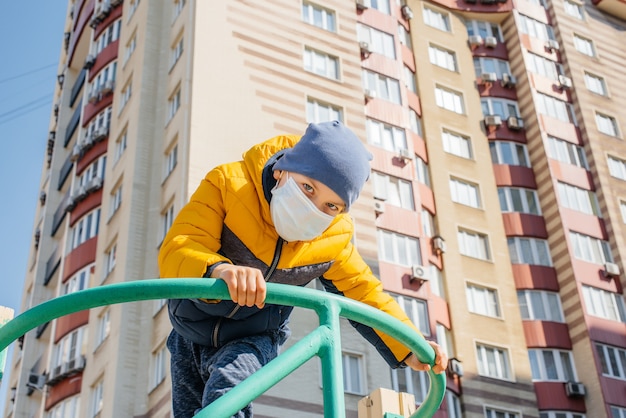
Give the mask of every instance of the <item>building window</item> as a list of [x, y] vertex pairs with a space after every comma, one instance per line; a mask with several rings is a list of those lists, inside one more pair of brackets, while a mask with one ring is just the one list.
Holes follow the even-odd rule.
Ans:
[[378, 10], [380, 12], [385, 14], [390, 15], [390, 9], [389, 0], [369, 0], [369, 6], [374, 9]]
[[536, 105], [539, 113], [540, 113], [567, 123], [572, 123], [577, 124], [572, 105], [564, 101], [541, 93], [537, 93], [536, 98]]
[[104, 257], [105, 257], [104, 261], [103, 272], [103, 279], [109, 276], [109, 275], [113, 270], [116, 264], [116, 249], [117, 245], [115, 243], [109, 250], [105, 252]]
[[378, 232], [378, 242], [379, 256], [381, 260], [392, 263], [404, 266], [411, 266], [421, 264], [421, 256], [419, 239], [405, 235], [379, 229]]
[[595, 48], [593, 44], [593, 41], [587, 38], [581, 36], [577, 34], [574, 34], [574, 43], [575, 49], [585, 55], [592, 57], [596, 56]]
[[131, 38], [126, 45], [124, 52], [123, 62], [124, 66], [129, 60], [136, 48], [137, 44], [137, 37], [136, 32]]
[[115, 188], [111, 193], [110, 212], [109, 218], [111, 218], [117, 211], [120, 207], [122, 202], [122, 190], [123, 192], [122, 184], [121, 184]]
[[623, 296], [620, 294], [589, 286], [583, 285], [582, 287], [583, 295], [588, 314], [613, 321], [626, 322], [626, 311]]
[[398, 24], [398, 36], [400, 43], [410, 49], [412, 49], [412, 45], [410, 33], [402, 24]]
[[430, 44], [429, 47], [429, 58], [431, 63], [445, 69], [452, 71], [457, 71], [457, 65], [456, 56], [455, 52], [441, 47]]
[[177, 165], [177, 152], [178, 146], [176, 143], [167, 153], [165, 156], [164, 175], [164, 179], [167, 179], [173, 171]]
[[531, 367], [532, 379], [535, 381], [577, 381], [574, 369], [574, 364], [572, 359], [572, 355], [570, 351], [546, 349], [529, 349], [528, 351]]
[[[433, 294], [445, 299], [445, 292], [443, 286], [443, 276], [441, 270], [437, 266], [430, 264], [429, 267], [429, 273], [428, 271], [431, 287], [431, 291]], [[446, 353], [450, 354], [450, 350]]]
[[104, 382], [105, 381], [101, 380], [92, 387], [91, 399], [90, 414], [91, 418], [97, 418], [100, 414], [103, 408], [103, 396]]
[[444, 88], [440, 86], [436, 86], [435, 91], [435, 97], [437, 106], [456, 113], [461, 114], [465, 113], [464, 109], [463, 98], [462, 94], [458, 92]]
[[586, 235], [571, 231], [570, 232], [570, 237], [571, 243], [574, 249], [574, 253], [575, 257], [581, 260], [597, 264], [603, 264], [607, 262], [613, 262], [613, 259], [609, 243], [606, 241], [602, 240]]
[[602, 373], [606, 376], [623, 380], [626, 380], [626, 349], [607, 345], [599, 343], [595, 343], [596, 348], [602, 367]]
[[518, 20], [520, 32], [539, 39], [545, 41], [551, 40], [555, 40], [553, 29], [551, 26], [544, 23], [521, 14], [518, 15]]
[[539, 418], [585, 418], [585, 415], [580, 413], [564, 411], [562, 410], [558, 410], [560, 411], [541, 411], [539, 414]]
[[558, 322], [564, 322], [563, 314], [559, 294], [556, 292], [533, 290], [519, 290], [517, 293], [518, 301], [520, 308], [522, 319], [527, 320], [538, 320]]
[[512, 380], [508, 350], [504, 348], [486, 345], [478, 343], [476, 346], [478, 361], [478, 373], [483, 376], [506, 380]]
[[184, 7], [186, 3], [186, 0], [174, 0], [173, 19], [174, 20], [181, 14]]
[[532, 238], [511, 237], [507, 239], [510, 257], [513, 264], [524, 264], [548, 266], [552, 266], [551, 257], [548, 248], [547, 240]]
[[121, 90], [120, 104], [119, 113], [123, 110], [130, 99], [132, 94], [132, 80]]
[[451, 196], [452, 201], [458, 203], [472, 207], [477, 208], [481, 207], [479, 188], [477, 184], [470, 183], [456, 178], [450, 178], [449, 182], [450, 186]]
[[317, 123], [336, 120], [343, 121], [342, 112], [339, 107], [310, 98], [307, 101], [306, 113], [307, 117], [307, 123]]
[[130, 20], [136, 11], [139, 5], [140, 1], [141, 0], [129, 0], [128, 16], [128, 20]]
[[[174, 67], [181, 57], [183, 52], [184, 44], [184, 38], [181, 36], [171, 48], [170, 55], [171, 56], [170, 61], [170, 70]], [[178, 1], [182, 3], [182, 0]]]
[[528, 152], [526, 145], [514, 142], [500, 141], [490, 141], [489, 144], [492, 162], [495, 164], [518, 165], [516, 166], [530, 167]]
[[339, 58], [313, 49], [305, 46], [303, 57], [305, 71], [306, 70], [321, 76], [336, 80], [339, 80]]
[[394, 152], [407, 149], [408, 148], [405, 130], [400, 128], [377, 121], [371, 119], [367, 119], [367, 137], [370, 144], [380, 147], [386, 150]]
[[88, 240], [98, 235], [100, 214], [100, 209], [96, 209], [82, 217], [72, 228], [70, 234], [71, 243], [69, 250], [70, 252]]
[[558, 76], [563, 73], [561, 64], [547, 58], [546, 58], [530, 52], [525, 55], [527, 59], [527, 66], [530, 72], [540, 75], [555, 81], [558, 80]]
[[151, 389], [156, 388], [159, 384], [165, 380], [168, 362], [167, 355], [167, 349], [164, 345], [152, 353], [152, 357], [151, 361], [152, 365], [152, 374]]
[[596, 112], [595, 117], [596, 115], [596, 121], [598, 129], [601, 133], [611, 136], [615, 137], [619, 136], [618, 126], [617, 122], [615, 118], [601, 113]]
[[626, 418], [626, 408], [611, 405], [610, 407], [611, 413], [612, 414], [611, 418]]
[[424, 23], [427, 25], [443, 31], [450, 32], [451, 30], [449, 15], [447, 13], [439, 12], [425, 6], [423, 12]]
[[412, 184], [411, 182], [397, 177], [377, 172], [373, 172], [374, 194], [375, 198], [382, 200], [391, 205], [401, 207], [405, 209], [414, 210], [414, 200]]
[[499, 59], [482, 57], [474, 57], [474, 67], [476, 76], [479, 77], [484, 73], [495, 73], [498, 79], [502, 79], [504, 74], [511, 74], [510, 67], [508, 61], [503, 60]]
[[422, 207], [421, 212], [422, 232], [425, 237], [433, 237], [435, 234], [435, 228], [434, 217], [429, 210]]
[[485, 410], [485, 418], [520, 418], [520, 415], [518, 413], [501, 409], [492, 408], [490, 407], [486, 407]]
[[467, 285], [466, 292], [468, 307], [470, 312], [482, 315], [499, 318], [500, 315], [497, 290], [468, 283]]
[[501, 30], [498, 24], [486, 21], [472, 20], [466, 20], [466, 28], [468, 36], [480, 36], [483, 40], [487, 37], [495, 37], [499, 43], [505, 41], [502, 35]]
[[364, 89], [375, 93], [376, 97], [382, 99], [389, 101], [396, 104], [401, 104], [400, 88], [400, 84], [398, 80], [367, 70], [363, 70], [363, 85]]
[[609, 171], [612, 176], [622, 180], [626, 180], [626, 161], [616, 158], [618, 157], [608, 156], [608, 161]]
[[175, 215], [174, 214], [174, 204], [170, 204], [164, 212], [163, 211], [162, 218], [162, 226], [161, 241], [164, 239], [167, 233], [171, 227], [173, 223]]
[[461, 404], [458, 395], [449, 390], [446, 390], [446, 402], [448, 414], [448, 418], [463, 418], [461, 410]]
[[606, 84], [603, 78], [585, 71], [584, 77], [586, 88], [595, 93], [603, 96], [607, 96]]
[[622, 217], [624, 223], [626, 223], [626, 201], [622, 200], [620, 200], [619, 204]]
[[120, 32], [121, 24], [121, 20], [117, 19], [113, 24], [109, 25], [95, 41], [94, 43], [95, 47], [95, 56], [96, 56], [109, 45], [115, 41], [118, 40]]
[[461, 254], [467, 256], [483, 260], [490, 260], [489, 241], [487, 235], [473, 231], [462, 229], [458, 229], [458, 235], [459, 249]]
[[83, 268], [73, 275], [63, 284], [62, 291], [62, 295], [70, 294], [88, 288], [89, 284], [89, 273], [93, 266], [94, 265], [90, 265]]
[[437, 341], [443, 350], [444, 352], [448, 354], [448, 358], [451, 358], [455, 356], [454, 345], [453, 347], [451, 333], [447, 327], [437, 322], [436, 327], [436, 333]]
[[443, 148], [445, 152], [467, 159], [471, 159], [472, 157], [471, 141], [469, 137], [452, 132], [448, 130], [444, 129], [442, 135]]
[[98, 102], [103, 94], [107, 94], [113, 91], [115, 84], [117, 66], [117, 62], [116, 60], [99, 71], [95, 78], [94, 77], [91, 83], [91, 89], [89, 90], [87, 100], [92, 103]]
[[311, 2], [305, 1], [302, 7], [302, 18], [304, 22], [325, 30], [332, 32], [336, 32], [336, 18], [334, 12]]
[[173, 94], [172, 94], [168, 100], [168, 104], [167, 109], [168, 109], [167, 118], [168, 123], [172, 119], [177, 112], [180, 107], [181, 103], [181, 90], [179, 86]]
[[409, 108], [408, 111], [409, 126], [411, 131], [421, 137], [422, 135], [422, 128], [421, 119], [415, 110]]
[[359, 42], [364, 42], [368, 45], [370, 52], [380, 54], [391, 59], [396, 59], [395, 45], [394, 36], [388, 33], [380, 31], [368, 26], [362, 24], [358, 24], [357, 29], [357, 34]]
[[584, 12], [583, 5], [579, 3], [575, 2], [571, 0], [565, 0], [564, 3], [564, 7], [565, 11], [567, 14], [580, 20], [584, 20]]
[[403, 76], [404, 74], [403, 80], [407, 89], [412, 92], [416, 94], [417, 94], [417, 87], [415, 77], [415, 72], [405, 65], [403, 68]]
[[119, 160], [126, 149], [127, 147], [127, 137], [128, 135], [126, 130], [124, 130], [124, 131], [118, 138], [115, 143], [114, 156], [114, 162], [115, 164]]
[[58, 403], [46, 413], [46, 418], [55, 418], [76, 417], [78, 416], [80, 400], [80, 396], [78, 395], [67, 398], [62, 401]]
[[517, 102], [511, 100], [492, 98], [481, 98], [481, 108], [484, 116], [493, 115], [498, 115], [503, 119], [507, 119], [510, 117], [519, 117], [519, 111]]
[[577, 145], [548, 135], [548, 149], [550, 157], [564, 163], [571, 164], [588, 170], [588, 165], [583, 147]]
[[427, 373], [416, 372], [409, 367], [404, 368], [391, 369], [392, 389], [397, 392], [414, 394], [415, 404], [422, 404], [428, 392], [429, 386], [429, 377]]
[[365, 394], [364, 366], [363, 361], [363, 356], [344, 352], [342, 355], [344, 392], [360, 395]]
[[562, 205], [570, 209], [596, 216], [601, 217], [598, 200], [595, 192], [587, 190], [559, 181], [558, 183], [558, 187], [560, 202]]
[[500, 205], [502, 212], [515, 212], [539, 215], [541, 214], [537, 193], [535, 190], [525, 188], [503, 187], [498, 187], [498, 194]]
[[429, 172], [428, 168], [428, 164], [422, 159], [420, 157], [416, 157], [415, 161], [416, 163], [416, 174], [418, 182], [425, 185], [429, 187], [431, 185]]
[[73, 361], [76, 365], [76, 361], [82, 358], [84, 353], [82, 351], [83, 344], [85, 337], [85, 327], [80, 327], [65, 336], [54, 345], [51, 364], [51, 370], [55, 371], [58, 370], [62, 370], [68, 366]]
[[106, 309], [98, 318], [97, 327], [97, 332], [95, 342], [95, 347], [97, 348], [105, 341], [108, 336], [110, 332], [110, 309]]
[[418, 328], [421, 333], [425, 336], [431, 336], [427, 302], [423, 300], [399, 295], [394, 295], [394, 297], [405, 313]]

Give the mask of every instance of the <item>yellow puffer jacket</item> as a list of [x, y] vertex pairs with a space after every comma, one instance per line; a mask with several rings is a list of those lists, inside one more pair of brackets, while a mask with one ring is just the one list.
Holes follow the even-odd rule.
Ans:
[[[415, 328], [395, 300], [383, 291], [382, 284], [373, 274], [352, 244], [353, 224], [348, 214], [338, 215], [321, 237], [305, 242], [283, 242], [275, 230], [270, 213], [269, 201], [275, 182], [271, 174], [273, 165], [284, 149], [291, 147], [299, 140], [299, 136], [278, 136], [257, 145], [245, 152], [241, 161], [218, 166], [208, 173], [186, 206], [182, 208], [162, 244], [158, 258], [161, 278], [203, 277], [210, 266], [223, 262], [260, 268], [269, 282], [303, 285], [318, 277], [329, 290], [370, 305], [390, 314]], [[230, 301], [207, 303], [196, 300], [175, 300], [169, 302], [169, 312], [174, 328], [184, 336], [199, 344], [218, 346], [230, 339], [267, 329], [277, 329], [286, 322], [291, 308], [268, 305], [261, 310], [255, 307], [238, 307]], [[411, 353], [402, 344], [383, 334], [361, 325], [356, 329], [373, 343], [390, 365], [397, 366]]]

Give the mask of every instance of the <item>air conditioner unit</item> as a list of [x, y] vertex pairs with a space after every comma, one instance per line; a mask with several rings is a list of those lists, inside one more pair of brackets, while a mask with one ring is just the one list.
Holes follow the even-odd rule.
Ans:
[[413, 265], [411, 268], [411, 281], [416, 280], [420, 280], [418, 281], [423, 282], [429, 280], [428, 276], [428, 272], [426, 267], [419, 265]]
[[364, 94], [366, 99], [369, 100], [375, 99], [377, 97], [377, 93], [376, 90], [369, 89], [365, 89]]
[[374, 209], [377, 214], [381, 214], [385, 212], [385, 202], [377, 200], [375, 200], [374, 203]]
[[106, 94], [107, 94], [113, 91], [114, 85], [114, 81], [112, 80], [107, 80], [103, 85], [100, 90], [101, 93]]
[[93, 177], [89, 182], [86, 188], [89, 193], [93, 192], [100, 189], [102, 187], [103, 183], [103, 179], [100, 177]]
[[619, 266], [615, 263], [610, 262], [606, 262], [604, 265], [604, 271], [603, 273], [605, 277], [616, 277], [620, 275], [620, 271]]
[[468, 39], [470, 47], [474, 48], [482, 45], [483, 41], [481, 36], [479, 35], [473, 35], [468, 37]]
[[459, 360], [455, 358], [451, 358], [449, 361], [449, 369], [451, 373], [458, 376], [458, 377], [462, 377], [464, 373], [463, 370], [462, 364], [461, 364], [460, 360]]
[[77, 189], [73, 195], [75, 201], [79, 202], [83, 200], [87, 197], [88, 193], [86, 188], [87, 187], [83, 186]]
[[59, 365], [55, 367], [54, 367], [51, 372], [48, 376], [47, 379], [46, 384], [51, 385], [53, 385], [60, 380], [62, 373], [62, 367], [63, 366]]
[[497, 81], [497, 74], [494, 72], [489, 72], [485, 73], [482, 73], [480, 77], [482, 83], [485, 84], [489, 84], [494, 82]]
[[356, 0], [356, 6], [358, 10], [364, 10], [369, 8], [370, 6], [370, 0]]
[[372, 50], [370, 48], [370, 44], [367, 42], [360, 42], [359, 45], [360, 49], [362, 54], [367, 55], [371, 54]]
[[438, 253], [442, 254], [446, 252], [447, 248], [445, 241], [441, 236], [437, 235], [432, 238], [432, 243], [434, 250]]
[[84, 356], [80, 356], [80, 357], [70, 360], [67, 364], [67, 373], [75, 373], [84, 370], [86, 361]]
[[583, 384], [579, 382], [568, 381], [567, 383], [566, 381], [566, 395], [569, 397], [578, 397], [585, 396], [586, 392], [584, 384]]
[[111, 8], [110, 4], [106, 3], [101, 3], [96, 9], [95, 13], [97, 20], [98, 18], [101, 22], [103, 20], [110, 14]]
[[502, 76], [501, 83], [503, 87], [511, 88], [515, 86], [517, 81], [516, 82], [516, 78], [512, 75], [507, 73], [503, 73]]
[[407, 149], [404, 148], [399, 150], [399, 158], [406, 162], [407, 161], [412, 160], [414, 157], [413, 153], [408, 149]]
[[411, 9], [408, 5], [403, 5], [401, 9], [402, 16], [407, 20], [411, 20], [413, 17], [413, 13]]
[[502, 123], [501, 117], [498, 115], [487, 115], [484, 120], [484, 124], [488, 127], [497, 127], [501, 125]]
[[524, 128], [524, 124], [522, 119], [514, 116], [510, 116], [507, 120], [507, 127], [512, 130], [520, 130]]
[[78, 160], [80, 158], [82, 150], [82, 148], [80, 145], [76, 144], [73, 148], [69, 158], [70, 158], [70, 161], [74, 162]]
[[497, 46], [498, 42], [497, 38], [493, 36], [487, 36], [484, 41], [485, 46], [490, 48], [494, 48]]
[[568, 77], [562, 74], [558, 76], [558, 80], [559, 88], [564, 89], [571, 89], [572, 87], [572, 80]]
[[27, 387], [33, 389], [42, 390], [44, 385], [45, 385], [46, 380], [46, 376], [41, 374], [33, 373], [31, 372], [29, 375], [28, 380], [26, 384]]
[[549, 39], [551, 40], [546, 41], [545, 46], [546, 49], [552, 52], [554, 51], [558, 51], [560, 48], [559, 43], [555, 40]]
[[108, 129], [105, 125], [94, 130], [92, 137], [94, 142], [99, 142], [105, 139], [108, 135]]
[[98, 102], [100, 99], [100, 95], [97, 89], [96, 88], [92, 88], [89, 93], [88, 96], [88, 102], [93, 104]]
[[89, 70], [87, 69], [91, 69], [95, 63], [96, 59], [95, 55], [89, 54], [86, 58], [83, 68]]

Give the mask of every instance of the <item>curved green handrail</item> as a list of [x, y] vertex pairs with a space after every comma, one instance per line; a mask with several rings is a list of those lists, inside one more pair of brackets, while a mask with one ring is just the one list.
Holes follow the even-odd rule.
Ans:
[[[322, 365], [322, 381], [324, 400], [324, 417], [329, 418], [345, 418], [345, 410], [341, 356], [339, 316], [344, 317], [379, 330], [398, 340], [413, 351], [422, 362], [434, 365], [434, 350], [412, 328], [393, 317], [367, 305], [344, 297], [307, 288], [268, 283], [266, 303], [303, 307], [316, 311], [320, 320], [320, 326], [229, 392], [199, 412], [195, 417], [202, 418], [231, 416], [314, 356], [320, 357]], [[91, 308], [120, 303], [156, 299], [180, 299], [191, 298], [230, 299], [226, 284], [219, 279], [153, 279], [111, 284], [88, 289], [51, 299], [24, 312], [0, 328], [0, 352], [22, 335], [36, 327], [58, 317]], [[432, 370], [428, 371], [430, 379], [430, 389], [424, 401], [411, 418], [432, 417], [443, 400], [446, 383], [445, 374], [435, 374]]]

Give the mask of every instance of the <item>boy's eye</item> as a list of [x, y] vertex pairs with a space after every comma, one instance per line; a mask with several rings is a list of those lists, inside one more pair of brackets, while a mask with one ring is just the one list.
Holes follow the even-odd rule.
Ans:
[[333, 211], [339, 211], [339, 207], [336, 205], [332, 203], [327, 203], [326, 206]]
[[312, 193], [313, 191], [313, 187], [310, 185], [306, 183], [303, 183], [303, 187], [306, 192]]

